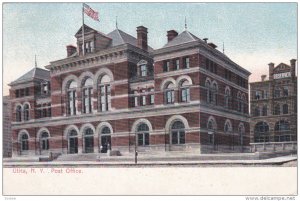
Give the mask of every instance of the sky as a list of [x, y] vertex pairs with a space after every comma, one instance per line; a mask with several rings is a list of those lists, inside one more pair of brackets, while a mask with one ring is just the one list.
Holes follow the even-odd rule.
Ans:
[[[282, 62], [288, 64], [291, 59], [297, 59], [297, 3], [291, 3], [87, 3], [90, 7], [99, 12], [100, 23], [85, 15], [85, 24], [106, 34], [114, 30], [116, 26], [116, 15], [119, 29], [131, 35], [136, 37], [136, 27], [142, 25], [148, 28], [148, 44], [155, 49], [160, 48], [167, 43], [166, 34], [168, 30], [174, 29], [181, 33], [185, 28], [185, 16], [187, 23], [187, 30], [200, 38], [209, 38], [209, 42], [214, 42], [222, 52], [224, 42], [225, 54], [232, 60], [252, 73], [250, 81], [259, 81], [262, 74], [268, 74], [268, 65], [271, 61], [276, 65]], [[76, 44], [75, 34], [82, 25], [81, 3], [3, 3], [3, 56], [3, 95], [8, 95], [9, 91], [7, 84], [18, 78], [33, 68], [35, 55], [37, 55], [37, 66], [43, 68], [51, 62], [66, 57], [66, 45]]]

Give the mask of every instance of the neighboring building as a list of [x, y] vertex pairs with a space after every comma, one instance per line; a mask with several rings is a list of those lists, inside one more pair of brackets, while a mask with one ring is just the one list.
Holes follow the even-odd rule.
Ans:
[[4, 96], [3, 99], [3, 143], [3, 157], [11, 157], [12, 155], [12, 141], [11, 128], [11, 112], [10, 101], [9, 96]]
[[[13, 151], [14, 155], [33, 154], [46, 154], [50, 152], [60, 152], [64, 154], [91, 153], [106, 152], [110, 147], [123, 153], [131, 152], [135, 150], [142, 151], [157, 152], [178, 150], [205, 153], [215, 151], [242, 151], [242, 148], [249, 148], [248, 82], [249, 72], [232, 61], [225, 55], [217, 50], [214, 44], [198, 38], [186, 30], [179, 34], [173, 30], [167, 32], [167, 44], [162, 48], [155, 50], [148, 46], [147, 28], [141, 26], [137, 27], [137, 39], [118, 29], [108, 34], [104, 34], [84, 25], [85, 40], [83, 45], [82, 34], [82, 28], [76, 33], [77, 47], [71, 45], [67, 46], [67, 58], [52, 62], [46, 67], [49, 71], [36, 68], [10, 84], [13, 120]], [[83, 56], [83, 46], [87, 54]]]
[[296, 69], [296, 60], [292, 59], [290, 62], [290, 66], [283, 63], [281, 63], [274, 68], [274, 63], [269, 63], [269, 79], [266, 81], [266, 75], [263, 74], [261, 82], [255, 82], [250, 84], [251, 94], [251, 139], [253, 151], [262, 150], [280, 150], [289, 148], [294, 149], [296, 148], [297, 136], [297, 78], [295, 73]]

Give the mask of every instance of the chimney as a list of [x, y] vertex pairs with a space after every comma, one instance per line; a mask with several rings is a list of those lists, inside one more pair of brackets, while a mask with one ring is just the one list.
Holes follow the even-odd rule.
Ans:
[[262, 83], [264, 80], [265, 82], [265, 80], [267, 76], [266, 75], [262, 75], [261, 78]]
[[296, 65], [296, 59], [292, 59], [290, 60], [291, 70], [291, 77], [295, 77]]
[[204, 43], [207, 43], [208, 39], [209, 38], [204, 38], [202, 39], [206, 42]]
[[208, 43], [209, 46], [215, 49], [216, 48], [218, 48], [216, 47], [218, 46], [213, 43]]
[[269, 66], [269, 79], [272, 80], [273, 80], [273, 73], [274, 67], [274, 63], [270, 63], [268, 64]]
[[168, 42], [169, 42], [175, 38], [178, 34], [179, 33], [174, 30], [170, 30], [168, 31], [167, 32], [167, 36]]
[[138, 28], [137, 26], [137, 46], [142, 49], [147, 51], [148, 47], [147, 36], [148, 31], [147, 33], [147, 28], [143, 26], [139, 26]]
[[72, 45], [68, 45], [67, 47], [66, 45], [67, 53], [67, 57], [69, 57], [74, 54], [77, 50], [77, 48], [76, 47]]

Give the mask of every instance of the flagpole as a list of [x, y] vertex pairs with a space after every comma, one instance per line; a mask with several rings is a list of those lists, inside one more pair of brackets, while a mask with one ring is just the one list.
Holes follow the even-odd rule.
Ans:
[[85, 47], [84, 32], [84, 2], [82, 5], [82, 25], [83, 23], [82, 27], [82, 31], [83, 45], [82, 44], [83, 57], [85, 54]]

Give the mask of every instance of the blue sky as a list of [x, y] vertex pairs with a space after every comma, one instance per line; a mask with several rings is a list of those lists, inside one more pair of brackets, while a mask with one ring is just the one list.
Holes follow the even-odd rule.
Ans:
[[[154, 48], [161, 48], [166, 42], [166, 31], [172, 29], [182, 32], [184, 28], [184, 18], [187, 18], [188, 31], [201, 38], [208, 37], [210, 42], [214, 42], [221, 51], [223, 42], [225, 46], [225, 54], [252, 73], [250, 81], [260, 80], [260, 75], [268, 73], [268, 63], [273, 62], [277, 64], [283, 62], [289, 64], [289, 60], [297, 57], [297, 3], [292, 3], [89, 3], [90, 7], [99, 12], [100, 22], [97, 22], [86, 16], [84, 23], [104, 33], [108, 33], [115, 29], [115, 19], [118, 15], [118, 28], [136, 37], [136, 27], [142, 25], [148, 28], [148, 42]], [[81, 11], [82, 3], [4, 3], [3, 9], [3, 95], [9, 94], [7, 84], [16, 79], [34, 67], [34, 55], [37, 54], [38, 67], [43, 67], [52, 61], [66, 57], [66, 44], [76, 44], [74, 35], [82, 24]]]

